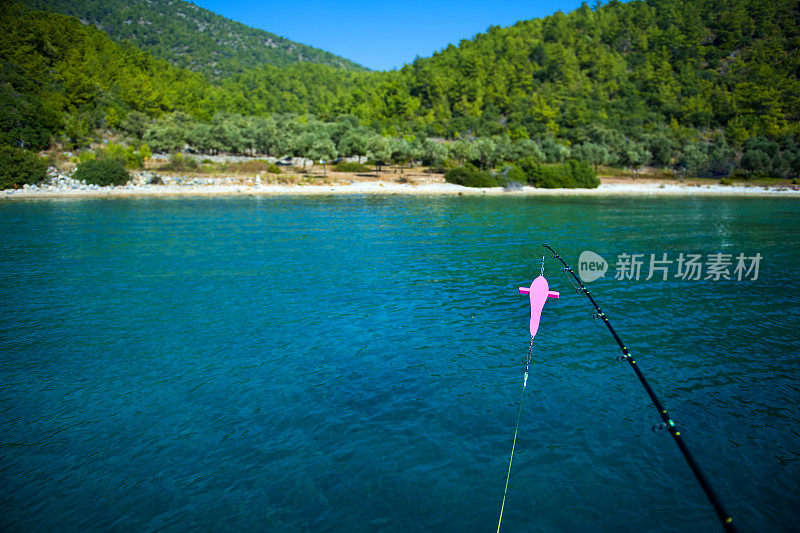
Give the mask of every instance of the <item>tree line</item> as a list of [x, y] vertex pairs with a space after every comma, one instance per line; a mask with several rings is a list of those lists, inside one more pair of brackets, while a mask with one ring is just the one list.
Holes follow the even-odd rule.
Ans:
[[130, 44], [113, 42], [106, 34], [71, 17], [38, 11], [10, 2], [0, 3], [0, 144], [39, 151], [56, 141], [68, 148], [86, 146], [104, 132], [120, 132], [161, 152], [189, 147], [198, 151], [310, 156], [313, 146], [316, 154], [359, 155], [386, 153], [380, 145], [441, 146], [446, 159], [487, 167], [520, 155], [539, 161], [581, 160], [591, 165], [673, 167], [697, 176], [724, 176], [736, 171], [746, 174], [797, 176], [800, 171], [800, 84], [797, 79], [798, 1], [772, 2], [765, 0], [634, 0], [625, 4], [614, 1], [501, 28], [493, 27], [484, 33], [392, 72], [347, 71], [317, 64], [267, 65], [230, 73], [217, 79], [171, 65]]
[[449, 160], [462, 165], [469, 163], [481, 169], [490, 169], [500, 164], [526, 159], [542, 163], [562, 163], [571, 159], [586, 162], [596, 168], [600, 165], [637, 169], [647, 165], [669, 167], [684, 174], [706, 177], [724, 177], [737, 169], [760, 175], [796, 176], [800, 167], [800, 145], [794, 137], [786, 136], [778, 141], [762, 137], [749, 138], [738, 150], [721, 137], [705, 141], [688, 142], [682, 145], [664, 134], [656, 133], [634, 139], [599, 125], [585, 129], [577, 143], [569, 144], [551, 135], [536, 139], [513, 139], [508, 133], [491, 136], [466, 136], [455, 139], [420, 136], [384, 136], [365, 126], [353, 115], [343, 115], [330, 122], [286, 116], [256, 117], [237, 114], [218, 114], [207, 122], [197, 121], [178, 111], [151, 122], [144, 114], [130, 113], [119, 127], [133, 143], [143, 142], [155, 152], [176, 152], [186, 149], [203, 154], [230, 153], [247, 155], [292, 156], [317, 160], [331, 160], [338, 157], [364, 156], [380, 164], [417, 161], [440, 168]]

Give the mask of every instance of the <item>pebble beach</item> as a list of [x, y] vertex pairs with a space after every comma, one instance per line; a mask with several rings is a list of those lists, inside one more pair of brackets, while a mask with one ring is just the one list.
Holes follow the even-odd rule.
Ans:
[[682, 182], [671, 180], [616, 178], [601, 178], [601, 185], [594, 189], [544, 189], [527, 186], [483, 188], [466, 187], [445, 182], [440, 176], [419, 175], [415, 178], [400, 179], [389, 175], [381, 178], [365, 179], [345, 174], [331, 175], [331, 180], [302, 184], [262, 182], [261, 178], [219, 177], [161, 176], [148, 171], [134, 171], [130, 182], [123, 186], [104, 187], [86, 184], [52, 168], [48, 172], [48, 179], [40, 185], [27, 185], [20, 189], [8, 189], [0, 192], [0, 199], [73, 198], [149, 196], [269, 195], [394, 194], [417, 195], [469, 195], [474, 196], [491, 195], [526, 196], [549, 195], [591, 196], [614, 195], [649, 196], [719, 196], [800, 197], [800, 186], [723, 185], [713, 182]]

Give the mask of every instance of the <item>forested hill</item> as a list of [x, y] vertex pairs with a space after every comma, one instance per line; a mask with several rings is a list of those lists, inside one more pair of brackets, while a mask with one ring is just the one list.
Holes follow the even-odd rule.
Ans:
[[104, 31], [117, 41], [127, 40], [142, 49], [177, 66], [205, 73], [215, 78], [266, 64], [284, 66], [299, 62], [317, 63], [350, 70], [367, 70], [358, 64], [325, 51], [295, 42], [268, 32], [246, 26], [182, 0], [23, 0], [24, 3], [34, 8], [73, 16]]
[[800, 118], [800, 3], [796, 0], [636, 0], [625, 3], [614, 1], [593, 10], [585, 4], [566, 16], [560, 12], [545, 18], [520, 22], [508, 28], [491, 27], [487, 32], [402, 68], [409, 94], [415, 101], [415, 114], [432, 124], [449, 124], [451, 130], [474, 131], [489, 135], [507, 131], [519, 136], [567, 136], [579, 141], [585, 127], [598, 124], [626, 135], [638, 135], [656, 129], [690, 128], [703, 131], [724, 128], [729, 136], [740, 141], [755, 135], [777, 136], [797, 132]]
[[129, 43], [115, 43], [107, 34], [70, 16], [39, 11], [19, 3], [0, 0], [0, 144], [39, 150], [46, 148], [52, 141], [60, 141], [71, 147], [83, 147], [102, 132], [117, 131], [125, 125], [153, 123], [166, 115], [182, 113], [200, 121], [210, 121], [216, 114], [258, 116], [282, 113], [325, 115], [361, 81], [371, 79], [377, 74], [366, 71], [347, 71], [329, 66], [305, 62], [281, 67], [266, 65], [211, 82], [205, 74], [172, 66]]
[[[524, 146], [529, 157], [563, 160], [572, 157], [589, 163], [632, 167], [680, 165], [697, 174], [724, 175], [737, 168], [776, 175], [800, 175], [800, 0], [636, 0], [611, 3], [518, 23], [505, 29], [498, 27], [392, 72], [357, 71], [308, 62], [297, 62], [282, 66], [264, 64], [218, 77], [174, 67], [127, 42], [114, 42], [103, 32], [70, 16], [35, 11], [21, 4], [0, 0], [0, 144], [41, 150], [55, 140], [69, 147], [83, 147], [104, 133], [121, 133], [160, 148], [201, 145], [189, 132], [211, 131], [230, 139], [273, 135], [255, 124], [266, 124], [289, 139], [270, 146], [291, 146], [309, 133], [326, 136], [331, 123], [349, 124], [388, 137], [421, 143], [424, 138], [455, 139], [481, 146], [494, 156], [512, 145]], [[227, 151], [251, 150], [252, 143], [215, 140], [216, 145]], [[341, 154], [350, 155], [354, 146], [339, 147], [340, 138], [330, 138]], [[185, 61], [197, 65], [202, 55], [187, 54]], [[171, 139], [169, 143], [151, 144], [162, 137]]]

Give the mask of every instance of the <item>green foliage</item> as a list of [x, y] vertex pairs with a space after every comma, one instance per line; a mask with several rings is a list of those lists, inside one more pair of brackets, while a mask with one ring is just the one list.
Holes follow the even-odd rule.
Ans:
[[96, 159], [111, 159], [119, 161], [129, 168], [143, 168], [144, 160], [152, 155], [149, 150], [147, 144], [142, 144], [138, 150], [131, 146], [123, 146], [119, 144], [110, 143], [104, 148], [98, 149], [96, 155]]
[[761, 150], [757, 149], [751, 149], [744, 153], [741, 162], [741, 167], [745, 170], [758, 174], [766, 174], [771, 170], [772, 162], [768, 154]]
[[626, 139], [622, 142], [618, 152], [618, 161], [623, 165], [629, 167], [638, 168], [644, 165], [649, 164], [652, 159], [652, 155], [645, 145], [632, 139]]
[[146, 143], [142, 143], [139, 147], [138, 152], [138, 157], [142, 159], [142, 163], [146, 160], [152, 157], [152, 153], [149, 147]]
[[144, 133], [143, 138], [149, 147], [156, 152], [168, 153], [182, 150], [187, 143], [187, 139], [194, 125], [194, 121], [186, 114], [182, 112], [175, 112], [164, 117], [160, 120], [151, 124]]
[[708, 148], [707, 157], [697, 175], [708, 177], [713, 177], [728, 176], [736, 166], [736, 154], [734, 149], [722, 140], [720, 140], [711, 144]]
[[571, 149], [551, 137], [548, 137], [543, 140], [540, 145], [541, 150], [544, 155], [546, 163], [559, 163], [564, 161], [571, 156]]
[[130, 111], [119, 123], [118, 129], [135, 139], [142, 139], [146, 132], [151, 121], [149, 116], [144, 113], [137, 111]]
[[[283, 172], [280, 167], [264, 159], [258, 159], [233, 163], [222, 163], [221, 168], [224, 173], [255, 174], [265, 172], [272, 174], [282, 174]], [[207, 159], [208, 164], [212, 162]], [[198, 170], [202, 170], [201, 166]]]
[[528, 183], [539, 188], [595, 188], [599, 186], [600, 182], [591, 166], [587, 163], [574, 160], [570, 160], [563, 164], [540, 164], [529, 160], [521, 162], [520, 167], [526, 175]]
[[355, 162], [340, 162], [333, 166], [333, 170], [337, 172], [350, 173], [362, 173], [371, 171], [372, 169], [367, 165]]
[[460, 163], [468, 163], [479, 159], [480, 153], [475, 144], [472, 140], [460, 139], [451, 144], [451, 153]]
[[199, 167], [198, 163], [194, 158], [185, 156], [180, 153], [172, 154], [168, 162], [158, 167], [159, 170], [184, 172], [187, 171], [197, 171]]
[[338, 151], [342, 156], [365, 156], [367, 152], [367, 146], [369, 138], [368, 134], [366, 132], [355, 129], [348, 129], [339, 136]]
[[36, 8], [72, 16], [101, 28], [117, 41], [127, 41], [176, 66], [203, 72], [210, 76], [225, 76], [245, 70], [246, 66], [267, 64], [286, 66], [299, 62], [320, 63], [342, 69], [365, 70], [361, 66], [325, 51], [301, 44], [262, 30], [251, 28], [201, 8], [188, 2], [164, 0], [24, 0], [26, 4]]
[[[498, 181], [504, 185], [513, 184], [523, 184], [527, 182], [528, 178], [525, 172], [517, 165], [510, 165], [504, 168], [500, 176], [498, 176]], [[499, 177], [502, 176], [502, 179]]]
[[[26, 123], [34, 130], [32, 146], [42, 147], [48, 137], [57, 131], [71, 147], [88, 144], [95, 131], [109, 127], [106, 121], [114, 108], [117, 118], [128, 110], [156, 116], [174, 107], [202, 115], [210, 100], [223, 98], [221, 91], [212, 87], [202, 76], [173, 68], [128, 45], [116, 45], [103, 32], [83, 25], [76, 19], [59, 15], [30, 11], [16, 3], [2, 2], [0, 6], [0, 86], [4, 87], [0, 100], [0, 122], [5, 133], [11, 132], [12, 141], [27, 136], [14, 132], [15, 124]], [[119, 126], [133, 128], [125, 116]], [[17, 119], [7, 120], [9, 108], [16, 114]]]
[[27, 184], [36, 184], [46, 180], [46, 175], [47, 165], [46, 161], [33, 153], [19, 148], [8, 146], [0, 146], [0, 190], [19, 188]]
[[306, 155], [314, 161], [321, 161], [326, 162], [337, 157], [338, 153], [332, 140], [328, 139], [317, 139], [311, 146]]
[[597, 188], [601, 183], [594, 170], [585, 162], [574, 160], [570, 160], [565, 164], [572, 180], [572, 187], [581, 188]]
[[421, 151], [421, 157], [423, 162], [434, 167], [441, 167], [447, 159], [450, 151], [448, 145], [440, 141], [432, 139], [425, 139], [422, 144]]
[[476, 169], [472, 167], [465, 166], [449, 170], [445, 175], [445, 179], [447, 182], [468, 187], [496, 187], [499, 185], [496, 179], [492, 176], [491, 172]]
[[117, 160], [109, 159], [96, 159], [87, 161], [79, 164], [73, 176], [74, 179], [84, 181], [88, 184], [93, 184], [101, 186], [119, 186], [124, 185], [130, 180], [130, 176], [123, 163]]
[[53, 114], [45, 110], [43, 102], [34, 95], [20, 93], [9, 83], [1, 83], [6, 76], [12, 74], [5, 71], [9, 70], [9, 64], [0, 64], [0, 145], [14, 146], [34, 150], [42, 150], [48, 148], [51, 136], [57, 128], [58, 120]]
[[683, 146], [680, 157], [677, 162], [677, 168], [684, 169], [691, 174], [696, 174], [701, 167], [703, 166], [706, 156], [703, 146], [694, 143], [690, 143]]
[[513, 161], [524, 159], [531, 159], [536, 161], [543, 162], [546, 160], [546, 156], [541, 144], [528, 139], [522, 139], [510, 145], [506, 155], [506, 160]]
[[541, 165], [536, 167], [529, 177], [530, 184], [536, 187], [543, 188], [570, 188], [572, 184], [571, 177], [563, 165], [555, 164], [553, 165]]
[[388, 162], [391, 157], [391, 152], [389, 144], [385, 138], [378, 135], [375, 135], [368, 140], [367, 147], [367, 157], [376, 164], [379, 168]]
[[[795, 4], [762, 0], [733, 0], [720, 4], [702, 0], [654, 2], [613, 2], [590, 9], [586, 5], [573, 12], [519, 23], [507, 28], [496, 28], [403, 69], [412, 79], [408, 85], [422, 96], [419, 114], [431, 113], [446, 127], [479, 135], [491, 135], [497, 124], [518, 135], [521, 129], [527, 137], [542, 138], [550, 134], [561, 135], [574, 142], [590, 141], [611, 148], [617, 140], [612, 136], [580, 136], [587, 123], [624, 136], [636, 136], [674, 121], [691, 128], [728, 128], [743, 140], [760, 132], [771, 136], [798, 129], [792, 118], [798, 102], [796, 63], [792, 60], [797, 32]], [[729, 38], [728, 26], [736, 27], [736, 38]]]
[[666, 166], [671, 163], [675, 149], [675, 142], [663, 133], [658, 133], [649, 138], [648, 143], [648, 149], [651, 154], [652, 163], [659, 166]]
[[577, 159], [595, 166], [609, 164], [612, 162], [611, 154], [605, 146], [587, 141], [577, 145], [572, 148], [571, 155]]
[[[54, 136], [68, 147], [85, 146], [110, 129], [124, 133], [129, 142], [145, 140], [154, 152], [180, 151], [187, 145], [197, 152], [310, 156], [315, 145], [329, 154], [327, 139], [341, 156], [367, 155], [378, 164], [419, 160], [439, 168], [450, 158], [485, 168], [520, 160], [563, 164], [571, 158], [593, 165], [674, 165], [692, 175], [720, 177], [737, 170], [773, 176], [797, 176], [800, 171], [800, 85], [796, 50], [799, 37], [796, 3], [761, 0], [656, 0], [607, 3], [490, 30], [392, 72], [365, 72], [334, 57], [225, 20], [188, 3], [171, 1], [26, 0], [27, 4], [79, 16], [119, 39], [133, 39], [123, 44], [72, 17], [34, 11], [13, 2], [0, 2], [0, 144], [44, 149]], [[177, 68], [135, 47], [136, 43], [186, 69]]]
[[92, 151], [85, 151], [80, 153], [75, 157], [73, 158], [73, 162], [78, 163], [84, 163], [82, 162], [93, 160], [97, 158], [97, 154]]
[[411, 161], [415, 153], [414, 148], [406, 139], [392, 139], [389, 144], [389, 148], [391, 155], [390, 157], [392, 162], [396, 164], [405, 164]]
[[474, 143], [474, 149], [480, 161], [480, 165], [481, 169], [491, 169], [497, 158], [497, 146], [491, 139], [481, 138]]

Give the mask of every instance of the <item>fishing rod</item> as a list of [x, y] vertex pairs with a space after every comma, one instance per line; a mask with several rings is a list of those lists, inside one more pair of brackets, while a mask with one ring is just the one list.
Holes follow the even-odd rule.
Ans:
[[547, 244], [542, 245], [552, 253], [552, 257], [560, 261], [563, 266], [563, 271], [568, 273], [577, 284], [576, 291], [585, 295], [596, 310], [596, 317], [602, 319], [622, 351], [622, 358], [628, 362], [642, 384], [663, 421], [660, 427], [669, 431], [714, 509], [725, 530], [729, 532], [736, 532], [732, 517], [726, 510], [713, 489], [708, 479], [691, 453], [675, 423], [664, 406], [655, 393], [626, 346], [621, 339], [611, 324], [608, 317], [600, 308], [588, 289], [584, 285], [573, 270], [555, 250]]

